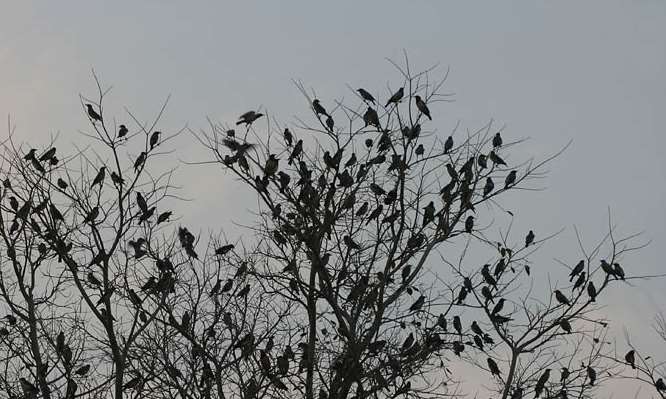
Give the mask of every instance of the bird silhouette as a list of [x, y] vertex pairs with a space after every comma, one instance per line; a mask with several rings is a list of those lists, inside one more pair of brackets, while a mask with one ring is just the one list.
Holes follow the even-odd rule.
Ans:
[[559, 290], [556, 290], [554, 291], [556, 299], [560, 304], [567, 305], [567, 306], [571, 304], [570, 303], [567, 297]]
[[625, 273], [623, 269], [620, 265], [619, 263], [613, 263], [614, 271], [615, 276], [622, 280], [625, 280]]
[[144, 165], [146, 160], [147, 154], [146, 152], [141, 152], [137, 158], [134, 163], [134, 168], [135, 172], [138, 172]]
[[419, 144], [415, 150], [415, 154], [418, 156], [420, 156], [424, 154], [425, 149], [423, 145], [424, 144]]
[[369, 92], [362, 88], [358, 88], [357, 91], [364, 101], [366, 101], [374, 104], [375, 103], [375, 99]]
[[404, 87], [401, 87], [391, 96], [385, 105], [385, 107], [387, 107], [391, 104], [393, 103], [398, 104], [396, 103], [400, 102], [404, 95]]
[[415, 95], [415, 101], [416, 105], [420, 112], [427, 116], [431, 121], [432, 119], [430, 112], [430, 111], [425, 102], [419, 95]]
[[423, 223], [423, 227], [424, 227], [430, 223], [435, 219], [435, 209], [434, 202], [430, 201], [426, 207], [424, 209]]
[[580, 260], [572, 270], [569, 275], [570, 279], [569, 282], [573, 281], [573, 278], [583, 271], [585, 266], [585, 264], [584, 260]]
[[86, 104], [88, 116], [90, 117], [93, 122], [93, 123], [97, 121], [102, 121], [102, 118], [100, 114], [96, 112], [91, 104]]
[[500, 134], [500, 132], [497, 132], [493, 138], [492, 143], [492, 144], [494, 148], [498, 148], [502, 146], [502, 138]]
[[93, 223], [93, 225], [95, 220], [99, 215], [99, 206], [94, 206], [84, 219], [82, 223]]
[[453, 318], [453, 324], [454, 328], [458, 333], [459, 335], [462, 334], [462, 326], [460, 317], [457, 315], [456, 314]]
[[283, 137], [287, 146], [289, 147], [292, 145], [293, 141], [293, 136], [291, 132], [288, 128], [285, 128], [283, 133]]
[[542, 393], [546, 383], [547, 383], [550, 377], [550, 373], [551, 369], [546, 369], [542, 375], [540, 377], [537, 382], [535, 386], [535, 398], [538, 398], [541, 394]]
[[41, 161], [46, 161], [52, 159], [55, 155], [56, 151], [56, 147], [52, 147], [43, 154], [39, 159]]
[[329, 132], [333, 132], [334, 126], [335, 124], [333, 118], [329, 115], [326, 120], [325, 122], [326, 126], [329, 131]]
[[525, 247], [527, 247], [534, 242], [535, 236], [534, 232], [531, 230], [529, 230], [529, 231], [525, 238]]
[[263, 116], [263, 115], [264, 114], [253, 111], [248, 111], [240, 116], [238, 122], [237, 120], [236, 125], [245, 124], [249, 129], [249, 127], [252, 123], [258, 119]]
[[487, 168], [487, 158], [485, 155], [481, 154], [480, 154], [477, 159], [477, 162], [481, 170]]
[[579, 276], [578, 278], [574, 284], [572, 291], [575, 290], [580, 287], [585, 283], [586, 279], [586, 273], [583, 271]]
[[487, 177], [486, 182], [484, 186], [483, 192], [483, 196], [485, 197], [492, 192], [495, 186], [493, 180], [490, 178], [492, 177]]
[[473, 229], [474, 225], [474, 217], [472, 216], [468, 216], [465, 221], [465, 230], [467, 233], [471, 233]]
[[588, 285], [587, 286], [587, 291], [589, 298], [590, 302], [594, 302], [596, 301], [597, 291], [592, 281], [589, 281]]
[[587, 369], [587, 375], [590, 381], [590, 386], [594, 386], [595, 382], [596, 382], [597, 376], [595, 369], [590, 366], [588, 366]]
[[161, 133], [160, 131], [156, 131], [151, 134], [149, 141], [150, 148], [151, 150], [158, 144]]
[[[366, 127], [369, 126], [373, 126], [379, 129], [380, 127], [379, 117], [377, 113], [372, 107], [368, 107], [366, 111], [363, 116], [363, 119]], [[370, 145], [368, 146], [368, 142], [366, 140], [366, 146], [370, 147], [372, 146], [372, 141], [370, 141]]]
[[625, 361], [633, 368], [631, 369], [636, 369], [635, 362], [635, 352], [632, 348], [632, 350], [628, 351], [625, 356]]
[[491, 315], [495, 315], [499, 313], [503, 308], [505, 303], [505, 299], [504, 298], [500, 298], [492, 310]]
[[491, 151], [488, 156], [493, 163], [497, 165], [500, 165], [507, 166], [506, 162], [500, 157], [494, 152], [496, 151]]
[[157, 224], [160, 224], [169, 220], [172, 215], [172, 212], [170, 211], [166, 211], [160, 214], [159, 215], [157, 219]]
[[128, 133], [128, 131], [127, 127], [123, 124], [119, 125], [118, 133], [118, 137], [121, 138], [125, 137]]
[[320, 103], [320, 100], [318, 99], [314, 99], [312, 103], [313, 110], [314, 110], [316, 115], [318, 116], [324, 114], [322, 115], [330, 116], [325, 109]]
[[488, 366], [490, 371], [492, 375], [495, 375], [499, 377], [501, 373], [497, 364], [492, 358], [488, 357], [487, 360]]
[[415, 312], [420, 310], [423, 306], [425, 302], [426, 297], [423, 295], [422, 295], [410, 306], [409, 310], [412, 312]]
[[275, 154], [270, 154], [268, 159], [266, 161], [264, 168], [264, 172], [265, 176], [269, 177], [274, 176], [278, 169], [278, 167], [279, 159], [277, 159]]
[[505, 189], [507, 189], [512, 185], [515, 183], [517, 177], [517, 173], [514, 169], [513, 171], [512, 169], [505, 179]]

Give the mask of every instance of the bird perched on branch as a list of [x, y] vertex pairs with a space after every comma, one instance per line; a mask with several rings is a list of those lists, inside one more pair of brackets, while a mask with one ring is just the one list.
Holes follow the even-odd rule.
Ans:
[[322, 105], [321, 106], [320, 100], [316, 99], [314, 99], [312, 103], [313, 110], [314, 110], [317, 116], [322, 115], [330, 116]]
[[362, 88], [360, 88], [356, 90], [359, 94], [363, 99], [363, 100], [374, 104], [375, 103], [375, 99], [369, 92]]
[[402, 87], [392, 95], [389, 99], [385, 105], [385, 107], [389, 107], [388, 106], [393, 103], [398, 104], [396, 103], [400, 102], [404, 95], [404, 87]]
[[432, 119], [429, 109], [426, 104], [423, 100], [419, 95], [416, 95], [415, 98], [416, 105], [420, 112], [427, 116], [431, 121]]
[[102, 121], [102, 119], [101, 115], [94, 110], [92, 105], [90, 104], [86, 104], [88, 116], [93, 120], [93, 124], [96, 121]]
[[264, 115], [263, 113], [259, 113], [254, 111], [248, 111], [240, 116], [238, 122], [237, 120], [236, 125], [244, 124], [249, 127], [252, 123]]

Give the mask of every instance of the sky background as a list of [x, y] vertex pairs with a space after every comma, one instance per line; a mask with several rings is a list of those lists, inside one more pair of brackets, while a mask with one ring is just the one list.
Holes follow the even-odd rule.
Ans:
[[[505, 127], [504, 139], [531, 138], [515, 156], [544, 158], [573, 139], [573, 146], [551, 164], [545, 191], [522, 194], [514, 204], [519, 229], [534, 228], [538, 236], [566, 229], [541, 255], [545, 259], [578, 260], [573, 225], [591, 242], [600, 238], [607, 227], [608, 208], [622, 233], [641, 232], [650, 245], [623, 262], [628, 274], [665, 274], [661, 251], [666, 244], [666, 174], [664, 118], [666, 111], [666, 2], [660, 0], [560, 2], [521, 1], [411, 2], [385, 0], [320, 2], [127, 1], [5, 2], [0, 17], [0, 110], [5, 138], [7, 115], [16, 127], [16, 140], [44, 146], [55, 133], [61, 146], [80, 144], [87, 122], [79, 101], [79, 94], [94, 95], [93, 67], [106, 85], [114, 85], [105, 111], [125, 119], [124, 105], [143, 120], [153, 117], [166, 97], [172, 97], [159, 129], [171, 133], [186, 125], [195, 130], [207, 127], [206, 117], [231, 124], [240, 113], [261, 106], [282, 123], [293, 122], [295, 115], [308, 116], [305, 101], [291, 80], [300, 79], [326, 102], [354, 96], [346, 86], [367, 88], [383, 99], [388, 95], [387, 84], [401, 79], [385, 58], [400, 59], [405, 48], [413, 66], [423, 68], [439, 63], [451, 72], [444, 91], [455, 93], [455, 102], [434, 106], [435, 127], [446, 136], [457, 122], [474, 131], [492, 119]], [[183, 219], [203, 230], [227, 229], [248, 207], [249, 194], [244, 194], [216, 168], [179, 165], [178, 175], [192, 200], [178, 207]], [[606, 312], [614, 321], [619, 347], [625, 345], [622, 328], [629, 327], [634, 343], [656, 350], [655, 336], [648, 327], [658, 310], [666, 310], [664, 279], [641, 282], [606, 299]], [[207, 153], [188, 135], [178, 138], [173, 162], [201, 160]], [[638, 397], [652, 397], [644, 390]]]

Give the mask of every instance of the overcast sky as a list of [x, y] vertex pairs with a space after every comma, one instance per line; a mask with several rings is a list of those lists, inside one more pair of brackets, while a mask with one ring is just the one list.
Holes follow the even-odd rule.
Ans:
[[[445, 90], [454, 93], [455, 103], [437, 105], [435, 122], [442, 134], [447, 134], [459, 120], [465, 128], [476, 129], [491, 119], [504, 126], [506, 139], [530, 137], [517, 157], [544, 157], [573, 139], [573, 146], [551, 165], [545, 192], [523, 194], [515, 205], [520, 227], [533, 227], [539, 235], [567, 229], [546, 251], [548, 258], [577, 259], [572, 226], [576, 225], [590, 241], [600, 238], [606, 228], [608, 207], [623, 233], [643, 232], [650, 245], [625, 261], [627, 273], [654, 274], [666, 272], [660, 251], [666, 244], [666, 174], [664, 118], [666, 114], [666, 2], [661, 0], [627, 1], [422, 2], [384, 1], [278, 1], [229, 3], [221, 1], [98, 1], [6, 2], [0, 14], [0, 116], [10, 116], [16, 126], [18, 139], [44, 145], [52, 134], [60, 133], [61, 146], [82, 140], [78, 130], [87, 126], [78, 95], [95, 93], [90, 69], [94, 68], [106, 84], [114, 86], [106, 111], [122, 119], [124, 105], [144, 119], [152, 117], [169, 93], [172, 98], [160, 128], [168, 133], [187, 125], [195, 129], [206, 127], [206, 117], [229, 123], [246, 110], [262, 106], [282, 122], [293, 121], [295, 115], [307, 116], [304, 101], [290, 79], [300, 79], [324, 100], [353, 96], [346, 85], [366, 87], [384, 98], [388, 81], [399, 82], [399, 78], [385, 58], [399, 58], [405, 48], [414, 66], [426, 67], [438, 62], [452, 70]], [[197, 199], [179, 209], [187, 220], [200, 224], [200, 229], [221, 229], [246, 208], [242, 195], [222, 184], [218, 169], [180, 166], [179, 176], [187, 179], [187, 196]], [[650, 323], [659, 308], [666, 310], [664, 280], [640, 283], [626, 295], [609, 298], [607, 312], [628, 326]], [[188, 136], [180, 140], [177, 156], [183, 160], [195, 160], [204, 153]], [[642, 342], [654, 346], [654, 336], [646, 329], [631, 332]], [[219, 213], [219, 226], [204, 214], [212, 209]]]

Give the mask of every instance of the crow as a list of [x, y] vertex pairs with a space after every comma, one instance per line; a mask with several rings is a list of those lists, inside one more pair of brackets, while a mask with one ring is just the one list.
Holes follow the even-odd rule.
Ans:
[[[368, 108], [364, 114], [363, 117], [364, 122], [366, 127], [370, 125], [375, 127], [379, 129], [380, 125], [379, 118], [377, 113], [372, 107], [368, 107]], [[370, 146], [372, 146], [372, 141], [370, 141]], [[367, 139], [366, 141], [366, 147], [367, 145]]]
[[363, 100], [374, 104], [375, 103], [375, 99], [369, 92], [362, 88], [358, 88], [357, 91], [363, 99]]
[[402, 87], [392, 95], [389, 99], [385, 105], [387, 108], [390, 104], [395, 103], [397, 104], [403, 98], [404, 94], [404, 87]]
[[499, 377], [500, 375], [501, 374], [497, 364], [492, 358], [488, 357], [487, 360], [488, 366], [490, 371], [492, 375], [495, 375]]
[[262, 113], [258, 113], [254, 111], [248, 111], [240, 116], [238, 122], [237, 120], [236, 125], [244, 124], [249, 127], [252, 123], [264, 115]]
[[535, 235], [533, 231], [531, 229], [526, 236], [525, 239], [525, 247], [527, 247], [531, 244], [532, 244], [535, 238]]
[[512, 170], [507, 176], [505, 180], [505, 189], [507, 189], [516, 182], [517, 172], [514, 170]]
[[494, 148], [498, 148], [502, 146], [503, 142], [502, 143], [502, 138], [500, 134], [500, 132], [497, 132], [494, 137], [492, 141], [492, 144]]
[[128, 131], [127, 127], [123, 124], [122, 123], [119, 127], [118, 133], [118, 137], [121, 138], [122, 138], [127, 135]]
[[92, 119], [93, 123], [96, 121], [102, 121], [102, 119], [101, 115], [96, 112], [93, 108], [91, 104], [86, 104], [88, 116]]
[[636, 369], [635, 362], [635, 351], [633, 350], [628, 351], [625, 356], [625, 361], [633, 368], [631, 369]]
[[325, 115], [330, 117], [330, 116], [325, 109], [320, 103], [320, 100], [316, 99], [314, 99], [312, 103], [313, 110], [314, 110], [317, 116], [319, 116], [321, 114]]
[[572, 270], [570, 274], [569, 273], [570, 281], [569, 279], [570, 282], [573, 281], [573, 278], [584, 270], [585, 263], [584, 260], [580, 260]]
[[429, 120], [432, 120], [432, 118], [429, 110], [426, 104], [419, 95], [416, 95], [415, 98], [416, 105], [420, 112], [421, 112], [429, 118]]
[[570, 303], [567, 297], [559, 290], [556, 290], [554, 291], [556, 299], [560, 304], [567, 305], [567, 306], [571, 304]]
[[453, 148], [454, 142], [452, 136], [449, 136], [445, 142], [444, 147], [444, 154], [446, 154]]
[[160, 131], [156, 131], [151, 134], [149, 141], [150, 149], [152, 150], [158, 143], [161, 133]]

